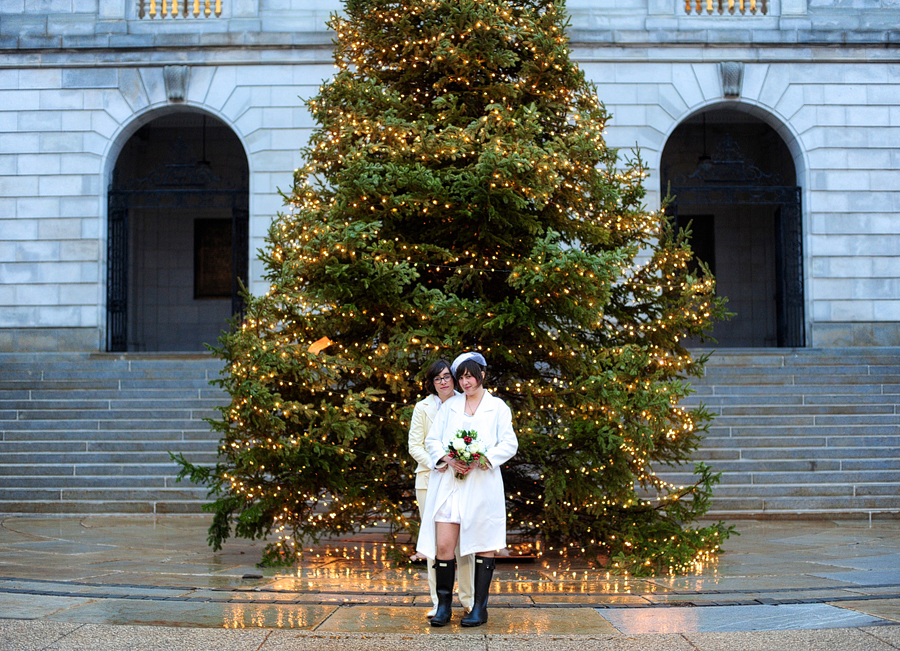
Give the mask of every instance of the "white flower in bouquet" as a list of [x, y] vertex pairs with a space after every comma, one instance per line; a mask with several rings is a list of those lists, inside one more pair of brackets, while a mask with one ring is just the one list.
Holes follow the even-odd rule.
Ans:
[[[484, 455], [485, 450], [483, 444], [477, 440], [478, 435], [476, 431], [472, 430], [459, 430], [454, 435], [447, 447], [447, 453], [451, 458], [460, 460], [464, 462], [468, 465], [476, 464], [482, 466], [487, 466], [487, 461]], [[467, 475], [456, 472], [457, 479], [464, 480]]]

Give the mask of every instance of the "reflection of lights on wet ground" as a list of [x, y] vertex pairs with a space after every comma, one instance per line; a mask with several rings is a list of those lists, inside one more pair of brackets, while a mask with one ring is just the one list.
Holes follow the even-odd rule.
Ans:
[[[427, 574], [424, 567], [406, 564], [404, 560], [412, 550], [413, 546], [373, 540], [329, 541], [320, 546], [307, 547], [298, 565], [290, 570], [275, 573], [273, 589], [284, 593], [314, 590], [319, 593], [340, 593], [345, 591], [394, 593], [409, 592], [417, 595], [427, 591]], [[520, 594], [526, 596], [542, 594], [601, 595], [621, 596], [656, 593], [667, 589], [666, 576], [636, 577], [629, 573], [612, 571], [594, 559], [581, 556], [575, 549], [543, 547], [540, 542], [512, 543], [507, 550], [509, 556], [497, 568], [493, 592], [507, 595]], [[707, 580], [717, 576], [718, 557], [696, 559], [683, 577], [702, 576]], [[515, 556], [527, 556], [528, 562], [519, 561]], [[277, 583], [289, 579], [290, 583]]]
[[255, 628], [308, 628], [312, 623], [305, 609], [288, 606], [276, 606], [268, 604], [227, 604], [223, 613], [223, 627], [232, 629]]

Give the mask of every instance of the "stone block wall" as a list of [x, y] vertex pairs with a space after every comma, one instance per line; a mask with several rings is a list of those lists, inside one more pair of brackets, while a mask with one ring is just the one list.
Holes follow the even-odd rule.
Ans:
[[[598, 82], [598, 94], [612, 114], [608, 142], [627, 151], [637, 144], [650, 167], [648, 205], [658, 205], [658, 161], [668, 136], [681, 121], [705, 107], [729, 107], [750, 112], [777, 129], [791, 150], [802, 190], [807, 308], [807, 320], [810, 324], [810, 346], [900, 345], [900, 202], [900, 66], [889, 58], [885, 62], [871, 61], [872, 50], [846, 48], [829, 61], [745, 62], [741, 98], [724, 99], [715, 64], [668, 61], [676, 52], [664, 51], [666, 59], [636, 63], [605, 62], [593, 51], [582, 56], [595, 58], [582, 64], [589, 77]], [[845, 61], [855, 55], [857, 61]]]
[[[334, 0], [312, 9], [300, 0], [226, 1], [222, 19], [138, 21], [133, 4], [110, 0], [0, 0], [0, 350], [102, 350], [105, 322], [106, 190], [119, 150], [140, 125], [166, 113], [193, 109], [214, 115], [234, 130], [247, 152], [250, 171], [251, 289], [265, 292], [260, 266], [251, 253], [261, 247], [268, 223], [282, 205], [277, 189], [288, 189], [313, 125], [303, 104], [334, 71], [324, 17], [340, 5]], [[608, 143], [626, 150], [638, 146], [650, 168], [648, 206], [659, 205], [659, 160], [667, 138], [682, 121], [705, 109], [725, 106], [751, 113], [775, 128], [790, 148], [803, 194], [804, 262], [809, 345], [900, 345], [900, 53], [900, 10], [889, 6], [791, 0], [770, 3], [768, 15], [747, 17], [685, 16], [680, 1], [656, 0], [613, 3], [608, 0], [572, 0], [572, 52], [614, 116], [608, 130]], [[167, 94], [163, 69], [175, 64], [190, 66], [184, 101], [171, 101]], [[724, 98], [719, 62], [734, 61], [744, 65], [740, 96]]]

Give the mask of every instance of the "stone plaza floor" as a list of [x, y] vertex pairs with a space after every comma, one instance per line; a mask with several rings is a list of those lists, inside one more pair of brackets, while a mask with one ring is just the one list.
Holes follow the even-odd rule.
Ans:
[[7, 517], [0, 519], [0, 650], [41, 649], [225, 649], [269, 651], [276, 649], [468, 649], [514, 651], [521, 649], [619, 649], [626, 651], [854, 650], [877, 651], [900, 649], [900, 520], [851, 521], [733, 521], [741, 535], [729, 539], [719, 560], [687, 576], [643, 578], [613, 576], [579, 559], [544, 557], [529, 563], [498, 563], [489, 604], [490, 620], [483, 628], [460, 628], [458, 607], [450, 627], [431, 628], [424, 615], [430, 606], [424, 567], [392, 562], [378, 537], [360, 536], [322, 544], [305, 553], [302, 562], [291, 568], [257, 568], [263, 543], [231, 539], [219, 553], [205, 545], [209, 518], [197, 516]]

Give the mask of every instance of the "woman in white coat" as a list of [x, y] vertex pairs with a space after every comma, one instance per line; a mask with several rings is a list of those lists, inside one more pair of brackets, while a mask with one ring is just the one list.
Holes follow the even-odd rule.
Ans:
[[[409, 452], [418, 463], [416, 471], [415, 488], [421, 523], [427, 496], [427, 491], [431, 469], [431, 458], [425, 447], [425, 439], [437, 414], [447, 400], [455, 396], [454, 382], [449, 363], [442, 359], [433, 363], [425, 373], [424, 388], [428, 396], [415, 405], [411, 420], [408, 441]], [[457, 552], [456, 557], [459, 569], [459, 600], [467, 612], [471, 610], [473, 603], [474, 560], [471, 555], [460, 557]], [[435, 582], [435, 569], [432, 561], [423, 555], [426, 560], [429, 586], [433, 607], [427, 614], [428, 619], [433, 617], [437, 610], [438, 601]]]
[[[502, 400], [491, 395], [483, 386], [486, 362], [480, 353], [468, 352], [457, 357], [450, 368], [463, 394], [450, 398], [439, 412], [426, 438], [426, 446], [432, 468], [417, 549], [435, 562], [438, 610], [431, 620], [431, 626], [444, 626], [450, 621], [452, 593], [455, 571], [454, 552], [458, 545], [460, 555], [475, 554], [474, 603], [472, 611], [461, 620], [462, 626], [479, 626], [487, 621], [487, 600], [495, 563], [494, 553], [506, 546], [506, 520], [505, 497], [500, 466], [516, 454], [518, 442], [512, 426], [511, 410]], [[485, 465], [478, 464], [470, 466], [447, 455], [448, 444], [458, 430], [475, 430], [484, 448]]]

